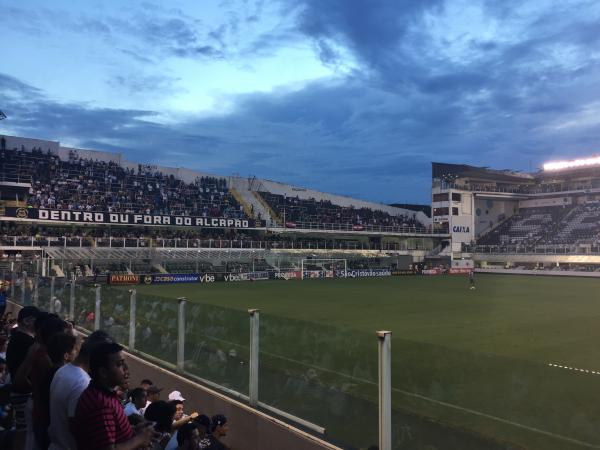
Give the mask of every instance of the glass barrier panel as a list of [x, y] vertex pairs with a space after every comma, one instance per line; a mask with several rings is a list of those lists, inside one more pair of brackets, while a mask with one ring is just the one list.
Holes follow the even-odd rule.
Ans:
[[378, 343], [375, 333], [339, 328], [261, 313], [260, 328], [259, 401], [325, 428], [327, 439], [344, 446], [356, 448], [365, 448], [378, 443]]
[[75, 313], [74, 320], [77, 325], [89, 331], [93, 331], [94, 327], [95, 311], [95, 301], [96, 293], [94, 284], [79, 279], [75, 286]]
[[249, 316], [247, 312], [192, 302], [188, 301], [186, 315], [185, 352], [185, 371], [240, 393], [248, 395], [249, 359]]
[[126, 346], [129, 344], [130, 301], [130, 295], [128, 287], [116, 287], [108, 284], [101, 287], [101, 329], [108, 333], [119, 343]]
[[171, 364], [176, 364], [177, 358], [177, 342], [178, 328], [177, 323], [178, 307], [177, 300], [164, 297], [160, 297], [143, 293], [138, 290], [137, 294], [136, 309], [136, 350], [147, 354]]

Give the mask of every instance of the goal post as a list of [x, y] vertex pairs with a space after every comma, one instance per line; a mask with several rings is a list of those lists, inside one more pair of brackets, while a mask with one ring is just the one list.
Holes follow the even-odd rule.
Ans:
[[331, 271], [333, 273], [333, 277], [335, 277], [336, 271], [341, 271], [342, 275], [340, 276], [344, 278], [347, 276], [347, 259], [334, 259], [330, 258], [320, 259], [301, 259], [301, 279], [305, 279], [305, 271], [315, 270], [316, 269], [309, 269], [307, 268], [316, 266], [321, 268], [316, 270]]

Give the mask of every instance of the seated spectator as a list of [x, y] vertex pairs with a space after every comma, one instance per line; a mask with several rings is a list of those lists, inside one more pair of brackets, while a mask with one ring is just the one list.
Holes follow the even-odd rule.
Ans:
[[152, 385], [147, 388], [146, 393], [147, 391], [147, 399], [146, 408], [152, 403], [153, 403], [160, 400], [160, 394], [163, 389], [158, 387], [154, 385]]
[[208, 438], [210, 443], [208, 447], [204, 447], [208, 450], [229, 450], [229, 447], [222, 443], [221, 439], [227, 435], [228, 429], [228, 425], [227, 418], [223, 415], [219, 414], [212, 417], [211, 422], [211, 432]]
[[211, 445], [211, 441], [209, 437], [211, 430], [211, 422], [209, 417], [203, 414], [197, 417], [194, 421], [198, 426], [200, 436], [199, 449], [206, 449]]
[[155, 422], [154, 431], [160, 435], [153, 439], [153, 444], [150, 449], [157, 450], [163, 450], [172, 437], [172, 425], [175, 414], [175, 406], [169, 402], [157, 400], [159, 401], [152, 402], [146, 409], [144, 414], [145, 420]]
[[148, 427], [141, 430], [136, 436], [133, 429], [129, 423], [114, 391], [114, 387], [126, 385], [129, 377], [128, 369], [122, 352], [123, 347], [115, 343], [103, 343], [94, 348], [90, 357], [90, 370], [91, 378], [90, 385], [83, 392], [78, 402], [72, 428], [78, 450], [131, 449], [145, 448], [150, 444], [153, 433], [152, 429]]
[[195, 422], [191, 422], [182, 426], [179, 430], [177, 434], [177, 450], [198, 450], [201, 436], [200, 435], [198, 426]]
[[144, 410], [146, 406], [147, 400], [147, 395], [146, 390], [140, 387], [133, 389], [130, 393], [130, 400], [125, 406], [124, 411], [127, 417], [134, 414], [138, 415], [143, 416]]
[[90, 355], [93, 349], [100, 344], [112, 341], [108, 334], [99, 330], [91, 334], [83, 343], [76, 359], [57, 370], [51, 383], [50, 390], [50, 415], [51, 419], [48, 431], [50, 442], [50, 450], [76, 450], [76, 444], [70, 429], [70, 423], [74, 418], [78, 400], [84, 390], [88, 387], [90, 379], [89, 372]]
[[154, 384], [151, 380], [147, 379], [143, 379], [140, 384], [140, 387], [147, 391], [149, 387], [153, 386]]
[[176, 430], [180, 428], [183, 425], [198, 417], [198, 412], [193, 412], [189, 415], [185, 414], [184, 409], [184, 404], [185, 400], [179, 391], [173, 391], [168, 395], [169, 402], [176, 406], [176, 411], [175, 416], [173, 424], [173, 429]]

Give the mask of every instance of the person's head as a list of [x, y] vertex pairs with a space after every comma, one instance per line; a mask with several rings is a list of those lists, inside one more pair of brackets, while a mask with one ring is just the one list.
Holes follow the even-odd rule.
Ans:
[[201, 437], [199, 433], [198, 426], [195, 422], [189, 422], [180, 428], [177, 433], [177, 442], [179, 450], [194, 450], [198, 448]]
[[63, 320], [56, 314], [42, 313], [36, 320], [35, 324], [36, 330], [36, 336], [40, 343], [47, 346], [52, 337], [59, 333], [63, 333], [70, 328], [68, 323]]
[[90, 375], [93, 381], [101, 385], [111, 389], [117, 386], [125, 387], [128, 385], [129, 371], [123, 355], [123, 347], [118, 344], [111, 342], [106, 342], [93, 347], [90, 357]]
[[203, 414], [197, 417], [194, 421], [198, 425], [198, 429], [200, 434], [200, 438], [202, 438], [206, 435], [210, 433], [211, 429], [211, 421], [209, 417]]
[[92, 350], [97, 346], [103, 343], [108, 343], [113, 342], [113, 339], [105, 332], [101, 330], [97, 330], [90, 334], [85, 340], [82, 344], [80, 350], [79, 355], [79, 359], [89, 364], [89, 360]]
[[147, 394], [147, 400], [152, 403], [160, 400], [160, 394], [162, 390], [162, 388], [160, 388], [154, 385], [152, 385], [146, 390]]
[[130, 393], [130, 394], [131, 401], [137, 409], [139, 409], [145, 406], [147, 401], [147, 395], [146, 390], [140, 387], [133, 389]]
[[181, 420], [184, 414], [184, 405], [183, 401], [179, 400], [173, 400], [169, 401], [169, 403], [175, 406], [175, 416], [174, 420], [176, 421]]
[[171, 432], [173, 420], [175, 413], [175, 406], [165, 401], [160, 401], [160, 400], [150, 404], [146, 409], [144, 415], [146, 420], [155, 422], [156, 424], [154, 428], [158, 432]]
[[223, 414], [218, 414], [213, 416], [211, 420], [211, 432], [213, 436], [217, 437], [226, 436], [228, 429], [228, 424], [227, 419]]
[[48, 356], [54, 366], [61, 366], [74, 360], [79, 350], [78, 347], [78, 339], [73, 333], [59, 333], [51, 337], [47, 347]]
[[151, 380], [147, 379], [143, 379], [140, 384], [140, 388], [141, 387], [146, 390], [151, 386], [154, 384]]
[[40, 314], [40, 310], [34, 306], [25, 306], [20, 310], [18, 314], [17, 319], [18, 326], [30, 332], [30, 333], [34, 333], [35, 329], [35, 323], [37, 318]]

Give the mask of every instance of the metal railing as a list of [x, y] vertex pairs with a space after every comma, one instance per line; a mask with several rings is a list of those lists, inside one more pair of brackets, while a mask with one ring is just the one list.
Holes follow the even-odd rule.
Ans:
[[463, 245], [462, 251], [468, 253], [491, 254], [539, 254], [562, 255], [583, 255], [587, 254], [596, 255], [600, 255], [600, 247], [598, 244], [592, 245], [570, 244], [572, 245], [537, 245], [533, 246], [523, 245]]
[[237, 240], [217, 239], [185, 239], [177, 238], [173, 239], [153, 238], [120, 238], [112, 237], [108, 238], [74, 237], [42, 237], [2, 236], [0, 240], [0, 247], [20, 247], [43, 248], [57, 247], [70, 248], [165, 248], [174, 249], [231, 249], [298, 250], [379, 250], [399, 251], [418, 250], [430, 250], [429, 246], [422, 242], [384, 243], [376, 245], [369, 242], [335, 241], [288, 241], [284, 240], [270, 241]]

